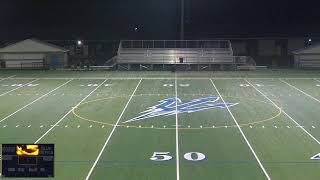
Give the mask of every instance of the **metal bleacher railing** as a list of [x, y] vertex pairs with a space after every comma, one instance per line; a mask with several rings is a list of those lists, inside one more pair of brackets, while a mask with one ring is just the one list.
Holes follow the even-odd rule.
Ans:
[[248, 65], [248, 63], [255, 65], [254, 61], [248, 57], [244, 56], [234, 56], [231, 44], [231, 42], [227, 40], [129, 40], [127, 41], [121, 41], [118, 49], [117, 62], [119, 64], [201, 64], [240, 65]]
[[155, 49], [153, 48], [166, 49], [187, 48], [217, 48], [215, 49], [224, 48], [231, 48], [231, 42], [227, 40], [125, 40], [120, 42], [120, 47], [123, 48], [140, 48], [138, 49], [145, 48], [150, 48]]

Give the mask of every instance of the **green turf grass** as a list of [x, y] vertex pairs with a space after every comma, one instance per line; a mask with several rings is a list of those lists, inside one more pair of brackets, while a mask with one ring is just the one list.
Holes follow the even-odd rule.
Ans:
[[[4, 78], [15, 75], [16, 77], [0, 81], [0, 94], [7, 93], [0, 97], [0, 120], [5, 119], [0, 124], [0, 144], [9, 143], [35, 143], [38, 139], [40, 143], [54, 143], [56, 148], [55, 163], [55, 180], [84, 179], [88, 176], [90, 169], [94, 167], [89, 179], [136, 180], [151, 180], [177, 179], [177, 170], [181, 180], [234, 179], [268, 179], [262, 169], [273, 179], [303, 179], [314, 180], [319, 179], [320, 162], [309, 158], [320, 152], [319, 115], [320, 105], [315, 99], [320, 99], [319, 81], [312, 79], [319, 77], [316, 71], [301, 71], [285, 70], [283, 71], [199, 73], [137, 72], [76, 72], [54, 71], [1, 71], [0, 77]], [[178, 147], [176, 143], [176, 115], [161, 116], [130, 123], [123, 123], [165, 99], [177, 96], [185, 103], [196, 99], [219, 95], [211, 82], [210, 78], [226, 102], [235, 102], [240, 104], [229, 108], [248, 141], [247, 143], [227, 109], [218, 108], [190, 113], [178, 114]], [[154, 152], [167, 152], [173, 157], [170, 161], [156, 162], [149, 159]], [[198, 162], [185, 159], [184, 155], [190, 152], [201, 152], [207, 158]], [[11, 84], [25, 84], [38, 78], [40, 79], [31, 84], [39, 84], [33, 87], [26, 86], [17, 89]], [[110, 140], [98, 160], [97, 166], [93, 166], [109, 135]], [[179, 152], [179, 169], [177, 169], [176, 154], [176, 146]], [[73, 112], [66, 114], [83, 99], [83, 102]], [[306, 93], [312, 98], [283, 82], [279, 78]], [[38, 100], [37, 99], [60, 86], [61, 87]], [[268, 97], [275, 105], [255, 89], [257, 89]], [[119, 118], [119, 125], [112, 131]], [[280, 114], [276, 105], [284, 111]], [[175, 91], [175, 79], [177, 84], [177, 95]], [[59, 121], [58, 126], [51, 128]], [[297, 123], [304, 128], [297, 127]], [[262, 161], [260, 166], [258, 160]], [[137, 88], [141, 77], [141, 82]], [[105, 83], [101, 84], [106, 79]]]

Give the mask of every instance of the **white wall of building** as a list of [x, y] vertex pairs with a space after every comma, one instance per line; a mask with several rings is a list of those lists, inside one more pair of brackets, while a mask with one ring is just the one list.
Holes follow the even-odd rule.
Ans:
[[22, 68], [24, 67], [29, 68], [35, 66], [39, 67], [40, 66], [48, 65], [50, 67], [52, 64], [56, 68], [61, 68], [66, 67], [68, 62], [67, 54], [68, 50], [48, 43], [33, 39], [28, 39], [23, 41], [10, 45], [0, 49], [0, 60], [5, 61], [6, 68]]

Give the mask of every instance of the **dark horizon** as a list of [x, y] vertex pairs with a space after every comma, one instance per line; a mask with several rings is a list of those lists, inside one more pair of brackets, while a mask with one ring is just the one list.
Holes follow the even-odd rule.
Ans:
[[[53, 1], [27, 0], [23, 1], [9, 0], [3, 0], [0, 4], [0, 18], [1, 22], [0, 29], [0, 39], [4, 40], [21, 39], [33, 37], [41, 39], [106, 39], [110, 40], [127, 39], [179, 39], [180, 25], [180, 0], [142, 0], [130, 1], [126, 0], [110, 1], [98, 1], [94, 0], [88, 1]], [[319, 3], [315, 2], [305, 3], [288, 1], [288, 0], [279, 2], [275, 0], [263, 1], [259, 1], [247, 0], [243, 1], [231, 0], [196, 0], [198, 1], [185, 0], [185, 39], [209, 39], [229, 37], [305, 37], [320, 36], [320, 25], [318, 22], [320, 15], [317, 8]], [[134, 27], [138, 27], [136, 32]]]

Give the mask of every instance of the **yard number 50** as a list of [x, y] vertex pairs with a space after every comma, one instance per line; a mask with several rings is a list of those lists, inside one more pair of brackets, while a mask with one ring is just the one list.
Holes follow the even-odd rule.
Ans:
[[[170, 154], [170, 152], [154, 152], [150, 159], [150, 160], [157, 161], [168, 161], [172, 159], [173, 158]], [[201, 161], [205, 159], [206, 158], [204, 154], [199, 152], [191, 152], [184, 154], [184, 158], [187, 160], [192, 161]]]

